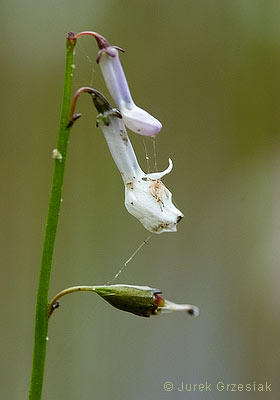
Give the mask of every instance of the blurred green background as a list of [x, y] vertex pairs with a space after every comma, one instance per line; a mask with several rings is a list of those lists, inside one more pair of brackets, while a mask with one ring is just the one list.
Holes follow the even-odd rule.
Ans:
[[[179, 302], [189, 302], [200, 306], [201, 315], [196, 320], [178, 313], [146, 319], [117, 311], [96, 296], [86, 293], [66, 297], [50, 323], [44, 391], [44, 399], [160, 399], [275, 399], [279, 398], [279, 346], [280, 324], [279, 318], [280, 170], [280, 5], [278, 1], [208, 0], [140, 0], [26, 1], [12, 0], [1, 2], [0, 22], [1, 26], [1, 199], [1, 338], [0, 399], [19, 400], [27, 398], [33, 345], [34, 309], [43, 236], [53, 164], [51, 153], [55, 146], [60, 110], [65, 58], [65, 36], [68, 31], [96, 30], [112, 43], [127, 49], [121, 58], [135, 101], [162, 121], [163, 129], [156, 139], [157, 164], [161, 171], [172, 157], [175, 169], [164, 180], [185, 217], [175, 234], [154, 235], [123, 272], [117, 282], [148, 285], [162, 289], [166, 298]], [[111, 279], [126, 260], [148, 235], [140, 223], [125, 211], [123, 184], [100, 131], [95, 128], [95, 111], [87, 95], [79, 100], [77, 111], [82, 112], [84, 117], [72, 128], [63, 200], [52, 271], [50, 296], [69, 286], [80, 284], [102, 284]], [[97, 47], [93, 38], [81, 38], [76, 48], [74, 90], [83, 85], [92, 85], [109, 97], [99, 68], [95, 62]], [[271, 382], [272, 392], [217, 393], [214, 386], [220, 381], [227, 383]], [[152, 141], [130, 133], [141, 166], [146, 170], [144, 142], [148, 150], [152, 168], [154, 164]], [[182, 381], [191, 384], [208, 382], [212, 384], [212, 393], [187, 393], [178, 391]], [[165, 392], [163, 386], [166, 381], [174, 383], [173, 392]]]

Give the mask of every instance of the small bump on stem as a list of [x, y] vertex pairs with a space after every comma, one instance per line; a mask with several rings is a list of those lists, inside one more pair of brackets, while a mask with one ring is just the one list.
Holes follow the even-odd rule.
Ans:
[[77, 38], [76, 38], [74, 33], [73, 32], [69, 32], [66, 37], [66, 45], [67, 49], [72, 51], [74, 48], [76, 44], [77, 40]]

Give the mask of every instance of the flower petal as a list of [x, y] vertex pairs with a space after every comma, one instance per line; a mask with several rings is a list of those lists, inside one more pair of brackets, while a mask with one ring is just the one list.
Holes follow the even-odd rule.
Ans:
[[158, 312], [166, 312], [181, 311], [185, 311], [193, 316], [198, 316], [199, 314], [199, 310], [197, 306], [186, 304], [177, 304], [167, 300], [164, 300], [164, 306], [160, 306], [158, 310]]
[[133, 179], [125, 185], [125, 205], [129, 213], [138, 219], [148, 231], [159, 234], [165, 232], [177, 232], [177, 223], [183, 218], [183, 214], [175, 206], [172, 201], [172, 194], [160, 180], [150, 180], [145, 176], [141, 177], [137, 177]]
[[110, 46], [109, 48], [112, 53], [111, 56], [104, 52], [102, 53], [99, 64], [104, 77], [105, 82], [110, 93], [113, 99], [120, 109], [122, 105], [126, 105], [126, 107], [130, 107], [134, 104], [132, 99], [126, 78], [122, 67], [119, 58], [118, 51], [114, 47]]
[[154, 180], [160, 179], [164, 176], [168, 174], [172, 171], [173, 167], [173, 163], [171, 159], [169, 157], [169, 165], [166, 170], [165, 170], [162, 172], [152, 173], [146, 174], [147, 177]]
[[123, 104], [119, 106], [125, 124], [129, 129], [138, 134], [145, 136], [152, 136], [157, 134], [161, 130], [162, 124], [155, 118], [150, 114], [144, 110], [134, 104], [131, 108], [126, 108]]

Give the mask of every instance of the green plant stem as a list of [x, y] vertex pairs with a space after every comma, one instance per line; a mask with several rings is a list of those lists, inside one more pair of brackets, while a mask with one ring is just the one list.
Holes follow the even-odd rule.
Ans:
[[56, 151], [54, 153], [54, 167], [47, 220], [42, 253], [40, 274], [37, 295], [33, 357], [32, 371], [29, 395], [29, 400], [41, 400], [44, 374], [48, 329], [48, 298], [51, 268], [54, 247], [62, 196], [64, 174], [66, 158], [70, 129], [67, 125], [69, 117], [71, 98], [73, 66], [73, 56], [76, 40], [73, 33], [68, 33], [66, 43], [66, 60], [63, 95]]

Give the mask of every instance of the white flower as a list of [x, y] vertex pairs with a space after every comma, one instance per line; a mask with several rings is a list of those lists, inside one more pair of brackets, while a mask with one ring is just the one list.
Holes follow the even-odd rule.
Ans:
[[122, 49], [112, 46], [107, 42], [102, 41], [99, 45], [100, 50], [98, 59], [105, 82], [110, 93], [117, 106], [121, 112], [125, 125], [132, 131], [141, 135], [148, 136], [156, 135], [162, 129], [162, 124], [155, 118], [147, 112], [139, 107], [133, 102], [125, 75], [119, 59], [118, 50], [122, 50]]
[[177, 223], [183, 218], [183, 214], [176, 208], [172, 202], [172, 194], [161, 181], [161, 178], [172, 170], [172, 162], [169, 158], [169, 167], [164, 171], [160, 173], [146, 174], [142, 171], [127, 181], [125, 181], [125, 205], [129, 213], [136, 217], [148, 231], [156, 233], [177, 231]]
[[117, 110], [112, 109], [106, 99], [96, 90], [92, 96], [95, 106], [100, 113], [98, 119], [112, 156], [121, 174], [125, 187], [125, 205], [129, 213], [136, 217], [148, 231], [155, 233], [173, 232], [177, 230], [177, 223], [183, 218], [183, 214], [176, 208], [172, 202], [172, 194], [161, 181], [162, 177], [172, 171], [172, 162], [169, 158], [169, 166], [164, 172], [151, 173], [147, 174], [143, 172], [139, 165], [131, 143], [127, 134], [123, 120]]

